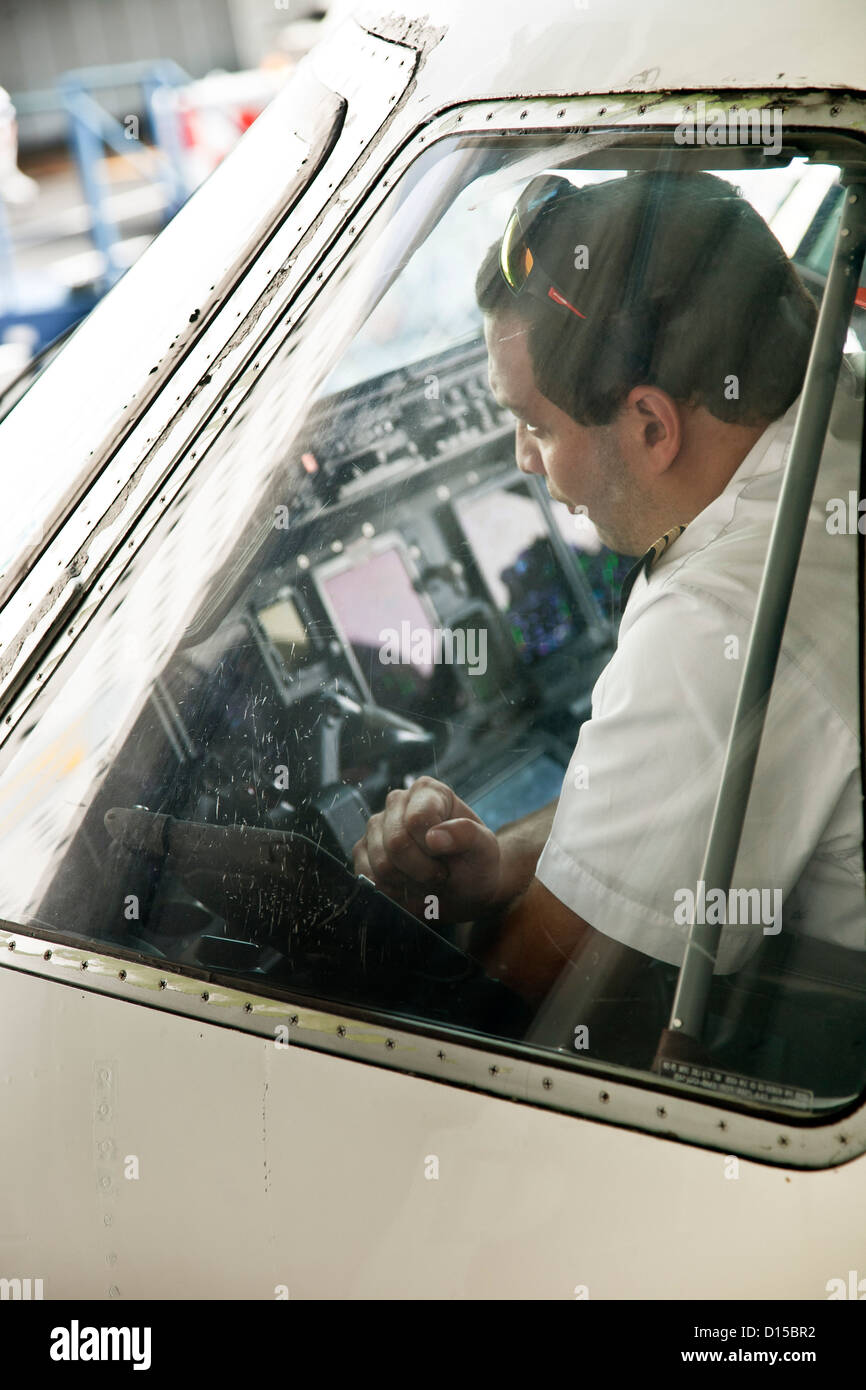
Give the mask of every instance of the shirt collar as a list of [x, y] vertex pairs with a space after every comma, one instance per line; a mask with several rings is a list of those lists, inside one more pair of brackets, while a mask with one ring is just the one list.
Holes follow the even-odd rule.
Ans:
[[653, 544], [628, 572], [623, 580], [620, 597], [620, 614], [623, 612], [632, 588], [639, 575], [643, 572], [648, 576], [653, 566], [660, 557], [682, 534], [686, 528], [686, 523], [676, 525], [668, 530], [657, 540]]

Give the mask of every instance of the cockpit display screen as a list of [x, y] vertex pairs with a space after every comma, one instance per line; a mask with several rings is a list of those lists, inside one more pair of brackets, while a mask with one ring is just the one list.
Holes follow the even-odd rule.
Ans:
[[354, 656], [357, 671], [376, 702], [386, 704], [402, 701], [413, 702], [428, 691], [435, 676], [433, 620], [415, 587], [402, 544], [396, 538], [393, 543], [353, 553], [348, 551], [338, 560], [327, 562], [317, 573], [318, 586], [335, 626]]
[[311, 656], [311, 642], [305, 623], [295, 604], [290, 598], [281, 596], [272, 603], [258, 610], [256, 616], [260, 625], [284, 662], [291, 666], [303, 665]]
[[498, 487], [455, 500], [457, 518], [495, 605], [503, 615], [519, 658], [529, 665], [560, 649], [586, 625], [552, 548], [543, 512], [520, 484], [510, 487]]
[[604, 545], [589, 517], [583, 514], [571, 515], [563, 506], [555, 506], [553, 511], [560, 533], [572, 552], [576, 563], [581, 570], [601, 614], [610, 621], [616, 621], [619, 613], [619, 598], [623, 581], [635, 562], [636, 557], [620, 555]]

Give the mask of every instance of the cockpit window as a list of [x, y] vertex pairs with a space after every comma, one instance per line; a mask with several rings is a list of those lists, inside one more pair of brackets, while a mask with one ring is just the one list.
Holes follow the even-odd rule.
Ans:
[[[527, 1046], [567, 1067], [619, 1067], [739, 1105], [810, 1115], [851, 1102], [866, 1081], [866, 934], [860, 770], [857, 549], [863, 398], [863, 309], [853, 309], [735, 870], [722, 889], [700, 875], [826, 273], [807, 251], [825, 231], [838, 167], [796, 157], [767, 169], [712, 166], [710, 151], [665, 146], [654, 169], [621, 132], [605, 157], [555, 156], [493, 140], [454, 142], [424, 156], [364, 231], [267, 369], [251, 368], [249, 395], [135, 554], [44, 691], [39, 722], [11, 738], [0, 783], [0, 915], [27, 930], [128, 952], [303, 999]], [[680, 969], [694, 922], [722, 928], [700, 1029], [666, 1051]]]

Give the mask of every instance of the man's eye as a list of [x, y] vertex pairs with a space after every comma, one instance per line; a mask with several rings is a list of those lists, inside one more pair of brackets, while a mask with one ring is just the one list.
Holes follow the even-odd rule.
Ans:
[[526, 420], [515, 412], [512, 412], [518, 426], [522, 427], [525, 432], [531, 435], [540, 436], [544, 433], [543, 427], [533, 424]]

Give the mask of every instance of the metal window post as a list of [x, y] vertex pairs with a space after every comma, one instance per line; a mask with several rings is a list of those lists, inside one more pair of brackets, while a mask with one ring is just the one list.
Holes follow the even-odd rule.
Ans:
[[[806, 372], [801, 401], [770, 540], [700, 881], [727, 894], [733, 875], [765, 718], [834, 396], [844, 342], [866, 250], [866, 183], [853, 183], [846, 189], [838, 234]], [[665, 1041], [671, 1034], [700, 1040], [722, 927], [692, 920]]]

